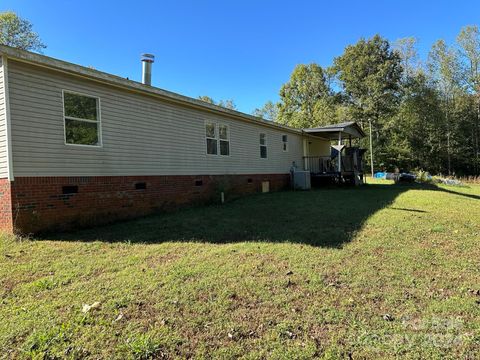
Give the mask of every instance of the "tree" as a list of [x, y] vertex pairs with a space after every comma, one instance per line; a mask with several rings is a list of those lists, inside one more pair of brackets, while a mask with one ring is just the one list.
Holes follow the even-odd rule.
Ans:
[[462, 28], [457, 38], [457, 42], [461, 49], [460, 53], [465, 61], [468, 63], [465, 75], [465, 80], [470, 91], [477, 93], [480, 92], [480, 34], [478, 26], [467, 26]]
[[421, 68], [420, 65], [418, 54], [416, 47], [418, 40], [414, 37], [405, 37], [397, 40], [394, 44], [393, 48], [400, 58], [403, 72], [404, 80], [405, 82], [409, 78], [415, 75], [416, 72]]
[[391, 168], [395, 166], [406, 169], [417, 168], [427, 170], [438, 173], [443, 171], [442, 147], [443, 125], [443, 115], [439, 92], [431, 86], [430, 80], [423, 71], [415, 71], [413, 76], [409, 77], [408, 82], [403, 85], [402, 99], [398, 111], [389, 123], [389, 139], [386, 151], [388, 155], [387, 166]]
[[255, 109], [252, 114], [257, 117], [263, 118], [263, 119], [271, 121], [277, 121], [278, 116], [279, 106], [277, 103], [274, 103], [271, 101], [266, 102], [263, 107]]
[[215, 104], [215, 102], [211, 97], [204, 95], [200, 96], [197, 98], [202, 101], [206, 102], [210, 104]]
[[15, 47], [20, 49], [40, 52], [47, 47], [42, 42], [38, 34], [32, 30], [33, 26], [28, 20], [20, 18], [13, 12], [0, 13], [0, 43], [8, 46]]
[[199, 96], [198, 99], [205, 102], [222, 107], [233, 110], [236, 110], [237, 108], [233, 100], [231, 99], [223, 100], [219, 100], [221, 101], [217, 102], [212, 98], [208, 96], [204, 95], [203, 96]]
[[220, 100], [217, 105], [228, 109], [235, 110], [238, 108], [232, 99], [227, 99], [225, 100]]
[[292, 73], [289, 81], [281, 87], [280, 94], [280, 102], [278, 106], [278, 122], [294, 127], [301, 128], [317, 126], [331, 122], [335, 115], [335, 111], [333, 99], [331, 92], [327, 84], [327, 77], [323, 68], [316, 64], [312, 63], [307, 65], [301, 64], [296, 66]]
[[334, 65], [338, 76], [348, 101], [358, 112], [361, 119], [367, 119], [378, 120], [384, 116], [392, 113], [398, 103], [400, 86], [400, 79], [402, 74], [402, 70], [399, 55], [390, 48], [389, 42], [376, 34], [372, 39], [367, 40], [361, 39], [357, 44], [349, 46], [345, 49], [344, 54], [334, 59]]
[[375, 136], [373, 140], [378, 153], [377, 160], [382, 163], [386, 156], [385, 151], [389, 138], [386, 126], [388, 120], [395, 112], [400, 101], [402, 69], [400, 55], [391, 49], [389, 42], [376, 34], [373, 38], [367, 40], [362, 39], [354, 45], [347, 46], [342, 55], [334, 59], [334, 68], [342, 88], [346, 103], [350, 106], [353, 117], [366, 125], [370, 120]]
[[452, 163], [452, 152], [457, 142], [455, 141], [456, 125], [453, 116], [453, 111], [455, 107], [455, 98], [461, 89], [461, 68], [457, 52], [452, 48], [448, 47], [443, 40], [439, 40], [433, 45], [429, 55], [428, 66], [432, 77], [438, 90], [442, 94], [443, 100], [443, 105], [445, 121], [446, 146], [447, 168], [449, 176], [453, 172]]
[[464, 75], [464, 79], [469, 91], [473, 93], [475, 97], [475, 111], [476, 115], [473, 120], [471, 126], [471, 140], [473, 151], [473, 158], [475, 159], [474, 168], [475, 173], [478, 173], [480, 168], [480, 34], [478, 26], [465, 26], [461, 31], [457, 38], [457, 42], [461, 49], [461, 55], [468, 65]]

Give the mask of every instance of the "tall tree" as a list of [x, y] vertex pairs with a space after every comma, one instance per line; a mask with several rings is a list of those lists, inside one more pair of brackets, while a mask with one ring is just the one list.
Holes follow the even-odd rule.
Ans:
[[461, 49], [461, 55], [468, 65], [464, 74], [464, 80], [467, 85], [469, 92], [473, 93], [475, 97], [475, 113], [476, 115], [471, 125], [471, 139], [473, 151], [473, 156], [475, 160], [474, 165], [475, 173], [478, 173], [480, 169], [480, 32], [478, 26], [466, 26], [462, 28], [457, 38], [457, 42]]
[[402, 73], [401, 59], [398, 54], [392, 50], [388, 41], [376, 34], [373, 38], [367, 40], [362, 39], [354, 45], [347, 46], [343, 54], [334, 59], [334, 67], [343, 90], [346, 101], [352, 109], [352, 113], [355, 119], [366, 125], [369, 120], [371, 122], [374, 134], [374, 151], [377, 155], [376, 159], [378, 164], [383, 163], [385, 157], [385, 148], [389, 138], [386, 129], [386, 122], [395, 112], [400, 99], [400, 84]]
[[327, 84], [327, 80], [325, 72], [323, 68], [316, 64], [312, 63], [307, 65], [301, 64], [296, 66], [292, 73], [289, 81], [280, 88], [280, 102], [278, 108], [278, 122], [294, 127], [301, 128], [316, 126], [331, 122], [335, 115], [335, 109], [333, 105], [333, 98], [330, 90]]
[[273, 103], [272, 101], [267, 101], [264, 105], [263, 107], [255, 109], [252, 114], [257, 117], [258, 117], [271, 121], [277, 121], [278, 116], [279, 106], [277, 103]]
[[379, 119], [383, 116], [389, 114], [394, 110], [399, 98], [400, 82], [402, 71], [399, 55], [391, 49], [389, 42], [378, 35], [368, 40], [362, 39], [355, 45], [347, 46], [343, 55], [334, 59], [335, 68], [348, 101], [357, 109], [362, 119], [370, 118]]
[[443, 123], [443, 111], [441, 107], [441, 99], [438, 91], [432, 87], [429, 79], [422, 70], [414, 73], [403, 86], [402, 99], [398, 111], [390, 122], [389, 140], [387, 145], [388, 165], [391, 168], [395, 166], [406, 169], [418, 168], [438, 173], [443, 171], [442, 151]]
[[437, 88], [443, 97], [443, 105], [445, 121], [447, 169], [449, 175], [453, 173], [452, 153], [457, 143], [455, 135], [457, 128], [453, 113], [455, 106], [456, 95], [460, 92], [461, 82], [461, 68], [457, 52], [451, 48], [442, 40], [438, 40], [433, 46], [429, 54], [428, 66], [433, 79]]
[[10, 11], [1, 13], [0, 14], [0, 42], [1, 44], [26, 50], [41, 52], [47, 47], [40, 39], [39, 35], [33, 31], [33, 26], [28, 20], [20, 18], [18, 15]]
[[395, 41], [393, 48], [400, 58], [403, 72], [404, 81], [413, 76], [419, 71], [420, 67], [418, 52], [416, 47], [418, 40], [414, 37], [405, 37], [407, 38], [402, 38]]

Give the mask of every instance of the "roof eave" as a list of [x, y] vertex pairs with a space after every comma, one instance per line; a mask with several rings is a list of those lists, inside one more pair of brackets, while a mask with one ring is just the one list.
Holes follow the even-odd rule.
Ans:
[[248, 114], [207, 103], [203, 101], [172, 92], [163, 89], [142, 84], [142, 83], [124, 78], [104, 72], [50, 57], [3, 45], [0, 45], [0, 55], [19, 61], [51, 69], [72, 75], [86, 78], [113, 86], [122, 88], [152, 96], [159, 97], [167, 101], [182, 104], [191, 107], [228, 116], [258, 124], [258, 125], [280, 129], [294, 133], [303, 134], [302, 130], [293, 128], [280, 124], [271, 122]]

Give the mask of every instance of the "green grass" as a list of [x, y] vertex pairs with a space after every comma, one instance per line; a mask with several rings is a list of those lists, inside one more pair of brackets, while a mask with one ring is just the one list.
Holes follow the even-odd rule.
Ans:
[[[378, 182], [361, 188], [324, 189], [308, 192], [287, 192], [255, 195], [222, 205], [193, 208], [89, 230], [51, 236], [46, 239], [15, 239], [5, 236], [0, 240], [0, 358], [92, 358], [242, 358], [246, 359], [373, 358], [478, 358], [480, 346], [480, 186], [446, 187], [401, 186]], [[82, 307], [96, 302], [101, 305], [84, 313]]]

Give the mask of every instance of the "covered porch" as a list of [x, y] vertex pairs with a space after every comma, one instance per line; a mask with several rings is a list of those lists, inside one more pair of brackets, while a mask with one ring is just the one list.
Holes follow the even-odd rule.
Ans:
[[352, 146], [352, 140], [362, 138], [366, 136], [361, 127], [354, 121], [329, 125], [315, 128], [303, 129], [303, 132], [314, 138], [317, 137], [328, 142], [330, 146], [324, 147], [320, 151], [315, 148], [311, 149], [312, 141], [304, 148], [303, 164], [304, 170], [310, 172], [312, 183], [349, 183], [358, 185], [363, 183], [364, 175], [364, 154], [367, 149], [362, 149], [357, 146]]

